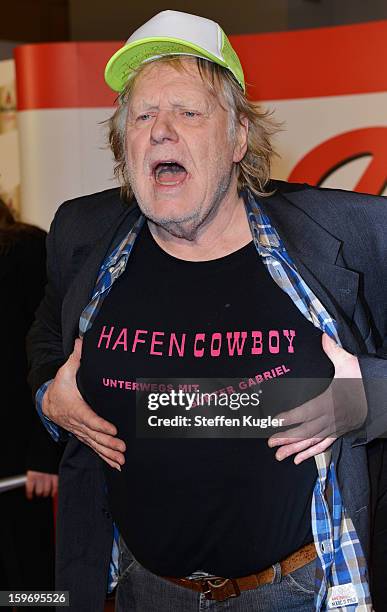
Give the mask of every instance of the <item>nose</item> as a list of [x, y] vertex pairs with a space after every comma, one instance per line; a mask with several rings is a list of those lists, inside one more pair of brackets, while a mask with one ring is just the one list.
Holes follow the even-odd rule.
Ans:
[[160, 110], [157, 115], [152, 125], [150, 136], [151, 142], [153, 144], [159, 144], [168, 141], [176, 142], [178, 140], [178, 136], [173, 123], [173, 113], [165, 110], [163, 111]]

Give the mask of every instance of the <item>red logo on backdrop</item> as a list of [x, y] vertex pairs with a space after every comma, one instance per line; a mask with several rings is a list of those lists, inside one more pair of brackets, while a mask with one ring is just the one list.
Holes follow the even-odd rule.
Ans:
[[360, 129], [338, 135], [324, 142], [313, 149], [304, 157], [298, 163], [292, 171], [288, 180], [292, 182], [307, 182], [314, 185], [319, 186], [335, 171], [349, 162], [362, 157], [371, 157], [366, 169], [354, 188], [355, 191], [379, 195], [383, 193], [387, 183], [387, 127], [377, 127]]

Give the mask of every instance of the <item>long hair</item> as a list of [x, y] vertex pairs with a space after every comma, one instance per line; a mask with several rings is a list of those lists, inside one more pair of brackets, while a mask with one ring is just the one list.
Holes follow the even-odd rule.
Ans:
[[0, 197], [0, 254], [4, 255], [8, 254], [12, 246], [16, 244], [26, 236], [31, 236], [40, 237], [45, 233], [40, 229], [32, 225], [20, 222], [15, 219], [11, 211], [4, 201]]
[[12, 227], [16, 224], [16, 222], [14, 218], [10, 209], [2, 199], [0, 197], [0, 230], [8, 229]]
[[[248, 99], [230, 72], [219, 65], [201, 58], [194, 58], [203, 81], [208, 87], [211, 93], [218, 98], [219, 103], [222, 104], [219, 94], [222, 94], [230, 113], [230, 137], [232, 136], [242, 116], [247, 117], [249, 125], [246, 155], [237, 164], [238, 191], [248, 188], [257, 196], [267, 196], [271, 194], [264, 190], [270, 179], [271, 159], [274, 153], [272, 145], [272, 136], [280, 129], [280, 125], [273, 120], [271, 111], [261, 109], [259, 104]], [[140, 66], [128, 81], [126, 87], [119, 95], [117, 99], [118, 106], [114, 113], [107, 121], [109, 132], [109, 143], [115, 159], [114, 174], [121, 184], [121, 195], [124, 200], [130, 201], [133, 196], [133, 191], [129, 181], [126, 164], [125, 152], [126, 146], [126, 131], [127, 111], [137, 78], [149, 62]], [[177, 70], [182, 71], [186, 69], [181, 56], [170, 55], [152, 61], [173, 65]]]

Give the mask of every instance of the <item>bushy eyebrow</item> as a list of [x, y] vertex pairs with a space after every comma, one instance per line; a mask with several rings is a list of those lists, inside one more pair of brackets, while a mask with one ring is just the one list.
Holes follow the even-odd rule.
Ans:
[[[185, 101], [178, 101], [174, 102], [170, 105], [173, 109], [180, 110], [189, 108], [190, 109], [199, 109], [209, 112], [210, 106], [208, 102], [203, 103], [196, 100], [189, 100]], [[132, 112], [141, 113], [151, 111], [157, 111], [161, 108], [157, 105], [153, 105], [153, 104], [142, 101], [142, 103], [136, 108], [134, 110], [132, 106], [131, 110]]]

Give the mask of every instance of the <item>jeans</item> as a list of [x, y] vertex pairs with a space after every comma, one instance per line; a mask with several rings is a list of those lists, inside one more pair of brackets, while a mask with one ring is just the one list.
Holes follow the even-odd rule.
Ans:
[[172, 583], [150, 572], [138, 563], [121, 538], [120, 540], [119, 571], [120, 576], [117, 587], [115, 612], [198, 612], [213, 611], [248, 612], [311, 612], [315, 611], [314, 602], [314, 587], [315, 561], [310, 562], [303, 567], [285, 576], [281, 576], [281, 569], [279, 563], [273, 566], [275, 574], [271, 584], [266, 584], [255, 589], [241, 592], [239, 596], [220, 602], [206, 599], [204, 595]]

